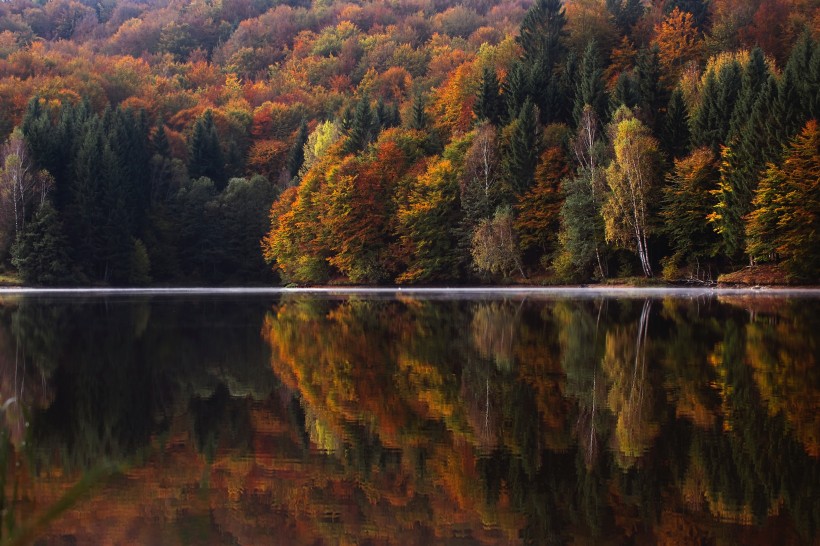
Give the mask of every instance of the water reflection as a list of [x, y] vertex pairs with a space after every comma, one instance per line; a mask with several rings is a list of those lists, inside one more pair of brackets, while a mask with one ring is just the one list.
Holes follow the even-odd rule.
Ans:
[[0, 301], [0, 477], [3, 538], [14, 537], [28, 527], [46, 543], [70, 538], [78, 543], [209, 544], [384, 543], [700, 543], [816, 543], [820, 514], [820, 334], [820, 300], [729, 296], [719, 298], [449, 299], [258, 295], [254, 297], [17, 297]]

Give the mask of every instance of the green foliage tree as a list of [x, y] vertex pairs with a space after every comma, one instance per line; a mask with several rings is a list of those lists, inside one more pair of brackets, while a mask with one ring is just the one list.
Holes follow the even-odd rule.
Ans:
[[68, 251], [68, 240], [64, 233], [64, 229], [58, 213], [47, 200], [40, 208], [33, 220], [26, 228], [12, 248], [12, 262], [25, 282], [37, 285], [50, 286], [73, 283], [71, 263]]
[[575, 97], [573, 109], [573, 116], [576, 124], [580, 123], [585, 106], [588, 105], [593, 109], [599, 120], [606, 120], [606, 109], [607, 103], [603, 75], [603, 69], [596, 43], [592, 40], [586, 47], [581, 65], [580, 74], [576, 77], [575, 88]]
[[810, 120], [787, 150], [781, 167], [770, 164], [756, 192], [753, 202], [754, 210], [746, 217], [748, 236], [748, 253], [762, 262], [781, 258], [785, 267], [796, 279], [807, 280], [817, 279], [820, 274], [820, 131], [816, 120]]
[[538, 121], [537, 109], [528, 99], [524, 104], [519, 115], [504, 131], [508, 136], [507, 141], [502, 149], [502, 161], [506, 186], [511, 195], [520, 196], [530, 188], [534, 179], [535, 169], [542, 146], [541, 137], [541, 131]]
[[214, 120], [212, 111], [208, 109], [197, 121], [194, 125], [190, 143], [190, 158], [188, 164], [189, 177], [194, 180], [204, 177], [211, 179], [215, 184], [218, 191], [224, 188], [227, 182], [225, 170], [225, 162], [218, 132]]
[[612, 128], [612, 142], [616, 156], [606, 171], [606, 180], [610, 190], [602, 211], [605, 221], [607, 240], [621, 246], [634, 249], [638, 255], [645, 276], [651, 277], [653, 273], [649, 254], [648, 237], [651, 227], [649, 221], [649, 201], [655, 181], [655, 165], [658, 146], [647, 127], [626, 110], [616, 113]]
[[665, 272], [665, 276], [678, 276], [677, 266], [682, 265], [690, 269], [685, 273], [693, 278], [708, 277], [708, 261], [716, 255], [718, 243], [717, 235], [706, 220], [713, 209], [714, 193], [718, 178], [718, 173], [713, 152], [707, 148], [699, 148], [686, 157], [674, 160], [674, 169], [667, 175], [666, 184], [663, 188], [663, 200], [661, 216], [664, 222], [663, 229], [669, 238], [674, 253], [669, 262], [670, 267]]
[[498, 80], [495, 70], [488, 66], [484, 68], [481, 81], [474, 106], [474, 112], [478, 121], [485, 120], [494, 125], [499, 125], [503, 116], [503, 103]]
[[661, 144], [665, 152], [673, 159], [678, 159], [683, 157], [688, 154], [690, 147], [690, 136], [688, 110], [684, 100], [683, 94], [680, 88], [676, 88], [671, 95], [670, 100], [665, 112], [661, 137]]

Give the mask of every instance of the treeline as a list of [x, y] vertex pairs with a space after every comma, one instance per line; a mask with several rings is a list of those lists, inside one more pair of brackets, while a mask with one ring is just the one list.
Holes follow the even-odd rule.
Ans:
[[260, 282], [267, 279], [257, 243], [266, 228], [267, 207], [274, 197], [272, 185], [262, 176], [227, 178], [210, 110], [195, 125], [191, 142], [191, 164], [187, 167], [172, 157], [164, 126], [151, 127], [144, 112], [121, 108], [105, 110], [101, 115], [93, 113], [85, 102], [51, 111], [34, 98], [24, 116], [21, 132], [12, 135], [11, 140], [24, 139], [43, 172], [42, 183], [19, 195], [20, 209], [28, 208], [33, 199], [43, 201], [36, 214], [27, 222], [22, 222], [11, 250], [12, 261], [25, 279], [44, 284], [109, 283], [114, 285], [187, 282]]
[[[710, 56], [702, 72], [696, 63], [698, 40], [703, 40], [692, 13], [676, 7], [655, 26], [649, 45], [631, 53], [632, 66], [615, 69], [631, 39], [624, 34], [620, 48], [606, 51], [594, 36], [581, 51], [568, 46], [565, 6], [557, 0], [536, 1], [524, 17], [516, 43], [516, 56], [506, 65], [499, 65], [497, 49], [483, 51], [429, 98], [426, 110], [416, 105], [405, 127], [376, 134], [369, 119], [357, 116], [351, 124], [337, 123], [337, 145], [322, 137], [329, 129], [319, 127], [319, 139], [328, 144], [303, 174], [300, 186], [287, 190], [271, 210], [272, 227], [264, 242], [266, 259], [289, 281], [320, 284], [340, 276], [354, 282], [449, 282], [549, 274], [560, 280], [584, 280], [637, 274], [703, 281], [748, 262], [782, 262], [790, 276], [804, 281], [816, 279], [820, 270], [817, 229], [820, 221], [820, 152], [816, 119], [820, 110], [820, 48], [807, 31], [800, 35], [782, 69], [758, 47]], [[628, 17], [627, 6], [615, 4], [614, 21]], [[360, 134], [370, 134], [372, 143], [364, 148]]]
[[10, 135], [3, 151], [0, 233], [0, 261], [13, 264], [29, 283], [179, 283], [270, 282], [276, 273], [281, 282], [431, 283], [491, 281], [528, 277], [570, 281], [636, 275], [705, 281], [749, 263], [774, 262], [796, 281], [815, 281], [820, 269], [817, 125], [820, 67], [818, 8], [808, 1], [584, 0], [486, 3], [353, 3], [165, 6], [122, 3], [91, 13], [72, 3], [83, 24], [61, 25], [71, 11], [58, 0], [38, 9], [21, 0], [3, 6], [7, 28], [0, 33], [0, 129]]

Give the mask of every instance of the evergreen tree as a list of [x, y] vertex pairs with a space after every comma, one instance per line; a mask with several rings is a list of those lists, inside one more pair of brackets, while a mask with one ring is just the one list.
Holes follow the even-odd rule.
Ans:
[[305, 120], [302, 121], [297, 132], [295, 141], [291, 149], [288, 160], [288, 173], [291, 180], [297, 177], [300, 170], [304, 162], [305, 157], [304, 152], [304, 147], [308, 139], [309, 134], [307, 124]]
[[621, 72], [617, 79], [616, 84], [611, 93], [609, 107], [611, 113], [616, 112], [621, 106], [625, 106], [631, 109], [637, 106], [639, 99], [634, 78], [628, 72]]
[[420, 94], [416, 94], [412, 107], [409, 125], [411, 129], [422, 131], [426, 130], [428, 127], [428, 117], [425, 110], [425, 102], [424, 97]]
[[482, 78], [474, 107], [474, 112], [478, 121], [488, 120], [492, 125], [498, 125], [501, 121], [504, 111], [503, 101], [500, 92], [500, 87], [495, 70], [489, 67], [484, 67]]
[[528, 71], [524, 63], [520, 61], [513, 64], [508, 75], [503, 87], [503, 98], [506, 105], [506, 119], [510, 122], [517, 118], [527, 98], [531, 95], [530, 80]]
[[731, 61], [724, 64], [716, 76], [713, 71], [707, 74], [701, 96], [701, 106], [695, 113], [692, 123], [692, 143], [697, 146], [707, 146], [717, 152], [721, 144], [725, 143], [728, 135], [733, 112], [741, 89], [742, 70], [738, 62]]
[[225, 162], [220, 144], [219, 136], [213, 118], [213, 113], [209, 108], [195, 123], [190, 143], [190, 158], [188, 167], [189, 175], [193, 180], [202, 177], [207, 177], [214, 181], [218, 191], [224, 188], [227, 182], [225, 171]]
[[26, 283], [49, 286], [69, 283], [72, 281], [67, 239], [58, 213], [50, 203], [46, 200], [36, 215], [33, 221], [28, 224], [25, 230], [12, 249], [12, 262]]
[[567, 22], [561, 0], [535, 0], [525, 15], [520, 27], [520, 31], [517, 41], [522, 46], [525, 61], [532, 62], [539, 60], [544, 60], [547, 66], [552, 67], [561, 60], [565, 51], [562, 40], [565, 34], [564, 26]]
[[717, 183], [718, 176], [712, 151], [707, 148], [700, 148], [685, 158], [675, 160], [673, 171], [667, 175], [666, 184], [663, 189], [663, 202], [661, 216], [664, 221], [664, 231], [669, 238], [674, 252], [672, 259], [675, 264], [682, 263], [689, 266], [705, 268], [707, 260], [715, 255], [718, 241], [715, 233], [705, 220], [712, 211], [713, 193]]
[[653, 128], [657, 133], [658, 125], [661, 120], [660, 111], [667, 105], [668, 95], [662, 81], [662, 72], [658, 48], [656, 44], [652, 48], [639, 51], [636, 59], [635, 76], [637, 104], [640, 109], [641, 117], [649, 127]]
[[770, 75], [763, 52], [760, 48], [756, 47], [751, 51], [748, 63], [744, 68], [739, 95], [731, 118], [727, 140], [731, 142], [740, 135], [745, 125], [749, 120], [760, 92]]
[[528, 99], [524, 104], [518, 117], [511, 125], [508, 142], [504, 148], [502, 162], [506, 180], [506, 184], [512, 195], [519, 196], [526, 192], [531, 186], [534, 179], [535, 169], [541, 149], [541, 137], [537, 109]]
[[606, 0], [606, 8], [612, 15], [621, 35], [625, 35], [630, 33], [631, 29], [643, 15], [644, 11], [643, 3], [639, 0]]
[[345, 153], [357, 153], [364, 150], [376, 138], [378, 131], [378, 122], [370, 105], [369, 97], [363, 96], [356, 106], [350, 128], [347, 134], [347, 140], [344, 147]]
[[574, 119], [577, 125], [581, 119], [585, 105], [589, 105], [603, 123], [606, 119], [606, 108], [607, 102], [603, 77], [603, 70], [602, 65], [595, 42], [591, 41], [586, 48], [581, 66], [580, 75], [576, 80], [575, 97], [573, 112]]
[[663, 148], [671, 159], [678, 159], [684, 157], [689, 152], [690, 144], [690, 135], [688, 113], [681, 89], [678, 87], [672, 93], [664, 118], [663, 128], [661, 142]]
[[755, 209], [747, 218], [749, 238], [748, 251], [750, 255], [765, 260], [778, 256], [784, 259], [784, 264], [791, 274], [802, 280], [815, 281], [820, 275], [820, 131], [816, 120], [811, 120], [791, 143], [781, 167], [770, 165], [758, 188], [753, 202]]

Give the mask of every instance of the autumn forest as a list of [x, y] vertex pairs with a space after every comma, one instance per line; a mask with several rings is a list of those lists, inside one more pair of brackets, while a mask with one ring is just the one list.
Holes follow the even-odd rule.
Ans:
[[703, 283], [751, 264], [777, 269], [789, 282], [816, 283], [820, 274], [820, 7], [815, 0], [312, 0], [8, 0], [0, 6], [0, 269], [31, 285], [329, 284], [579, 283], [627, 276]]

